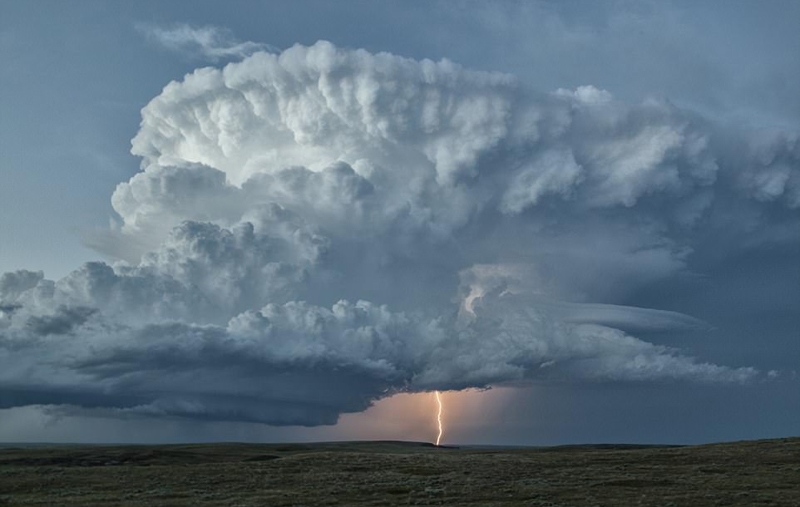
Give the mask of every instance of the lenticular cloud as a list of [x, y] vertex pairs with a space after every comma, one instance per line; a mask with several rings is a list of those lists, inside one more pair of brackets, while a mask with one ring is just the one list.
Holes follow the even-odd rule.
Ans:
[[341, 413], [364, 410], [374, 400], [393, 393], [489, 386], [509, 382], [661, 381], [748, 382], [760, 375], [754, 368], [717, 366], [635, 337], [638, 330], [704, 329], [708, 324], [678, 313], [621, 305], [632, 291], [684, 273], [694, 251], [715, 238], [748, 235], [748, 242], [776, 242], [798, 227], [795, 214], [777, 224], [758, 221], [769, 212], [800, 208], [800, 143], [789, 133], [758, 135], [718, 127], [699, 116], [660, 100], [628, 105], [591, 86], [542, 94], [525, 88], [510, 75], [470, 71], [448, 61], [416, 61], [384, 53], [344, 50], [322, 41], [310, 47], [296, 46], [280, 54], [258, 53], [223, 68], [203, 68], [168, 86], [144, 108], [131, 153], [142, 158], [141, 172], [119, 185], [110, 199], [119, 219], [114, 228], [91, 239], [92, 245], [118, 261], [87, 263], [61, 280], [47, 280], [41, 272], [17, 271], [0, 277], [0, 406], [54, 405], [116, 416], [167, 416], [304, 425], [333, 424]]

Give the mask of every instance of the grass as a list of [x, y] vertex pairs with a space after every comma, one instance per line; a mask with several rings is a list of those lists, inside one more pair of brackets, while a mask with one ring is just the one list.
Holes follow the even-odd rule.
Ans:
[[578, 446], [532, 449], [465, 449], [437, 448], [425, 443], [377, 442], [314, 444], [242, 444], [0, 448], [0, 506], [242, 506], [324, 506], [399, 505], [516, 506], [688, 506], [800, 506], [800, 438], [682, 447]]

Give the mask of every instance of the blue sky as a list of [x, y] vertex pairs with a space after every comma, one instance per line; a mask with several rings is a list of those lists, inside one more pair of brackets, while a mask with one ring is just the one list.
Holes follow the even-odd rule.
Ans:
[[[792, 434], [800, 423], [796, 373], [800, 324], [800, 99], [795, 88], [800, 79], [797, 2], [225, 2], [82, 2], [0, 2], [0, 181], [0, 273], [43, 272], [43, 276], [9, 275], [2, 284], [4, 361], [31, 362], [35, 378], [12, 372], [0, 378], [5, 397], [0, 440], [68, 440], [283, 439], [380, 437], [425, 438], [429, 390], [451, 390], [450, 402], [472, 420], [451, 429], [461, 441], [539, 444], [578, 441], [702, 441]], [[344, 104], [318, 111], [314, 81], [286, 80], [285, 72], [377, 86], [375, 109], [358, 129]], [[274, 86], [290, 90], [279, 128], [259, 114], [246, 121], [229, 89], [260, 94]], [[290, 390], [276, 376], [246, 370], [230, 342], [254, 344], [270, 358], [255, 370], [296, 375]], [[427, 104], [432, 94], [444, 97], [463, 113], [416, 114], [415, 104]], [[221, 74], [188, 73], [241, 61], [229, 71], [257, 88], [218, 83]], [[237, 400], [238, 387], [256, 380], [278, 395]], [[231, 385], [222, 402], [211, 388], [195, 392], [176, 385], [190, 380]], [[378, 329], [380, 334], [369, 353], [353, 342], [353, 330]], [[49, 370], [40, 357], [79, 357], [81, 362]], [[416, 402], [421, 408], [393, 429], [379, 429]], [[323, 331], [295, 327], [300, 315], [322, 319]], [[199, 293], [209, 301], [231, 290], [212, 311], [187, 294]], [[207, 360], [190, 340], [221, 347]], [[430, 94], [399, 100], [396, 89], [421, 90]], [[279, 54], [297, 45], [279, 64], [253, 53]], [[177, 382], [167, 372], [194, 356]], [[222, 245], [214, 256], [197, 253], [208, 242]], [[284, 407], [294, 396], [306, 396], [300, 409]], [[111, 375], [108, 364], [127, 365], [132, 370]], [[424, 59], [454, 61], [426, 70]], [[480, 419], [481, 403], [500, 412]], [[163, 399], [147, 397], [158, 388], [171, 393]], [[395, 389], [411, 397], [382, 399]], [[174, 355], [162, 354], [165, 342], [175, 344]], [[458, 396], [459, 389], [496, 387]], [[92, 382], [115, 394], [100, 397]], [[106, 355], [82, 357], [93, 346]], [[68, 350], [50, 340], [69, 339]]]

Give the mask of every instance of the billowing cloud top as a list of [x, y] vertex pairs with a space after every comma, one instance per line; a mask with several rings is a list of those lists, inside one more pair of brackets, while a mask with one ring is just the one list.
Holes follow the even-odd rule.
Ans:
[[703, 362], [633, 336], [643, 330], [700, 329], [708, 325], [683, 314], [620, 305], [627, 295], [654, 282], [683, 274], [692, 251], [720, 238], [743, 247], [797, 238], [800, 201], [800, 145], [795, 135], [727, 130], [661, 100], [628, 105], [591, 86], [542, 94], [524, 88], [510, 75], [470, 71], [450, 62], [414, 61], [389, 54], [344, 50], [322, 41], [310, 47], [295, 46], [279, 54], [259, 52], [221, 68], [203, 68], [168, 86], [144, 108], [132, 152], [142, 158], [142, 170], [115, 190], [111, 201], [121, 220], [111, 231], [93, 238], [94, 247], [121, 260], [115, 263], [90, 262], [57, 282], [24, 270], [0, 277], [0, 384], [3, 406], [46, 404], [127, 416], [139, 414], [310, 425], [335, 423], [340, 413], [363, 410], [374, 400], [395, 392], [480, 387], [512, 382], [660, 381], [749, 382], [760, 375], [753, 367], [734, 368]]

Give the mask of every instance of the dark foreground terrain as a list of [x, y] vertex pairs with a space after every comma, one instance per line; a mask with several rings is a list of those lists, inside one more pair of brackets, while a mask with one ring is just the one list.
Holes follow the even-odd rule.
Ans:
[[392, 442], [272, 445], [229, 444], [156, 446], [0, 448], [0, 505], [81, 506], [263, 506], [382, 505], [591, 506], [800, 506], [800, 438], [684, 447], [585, 446], [511, 450], [436, 448], [427, 444]]

